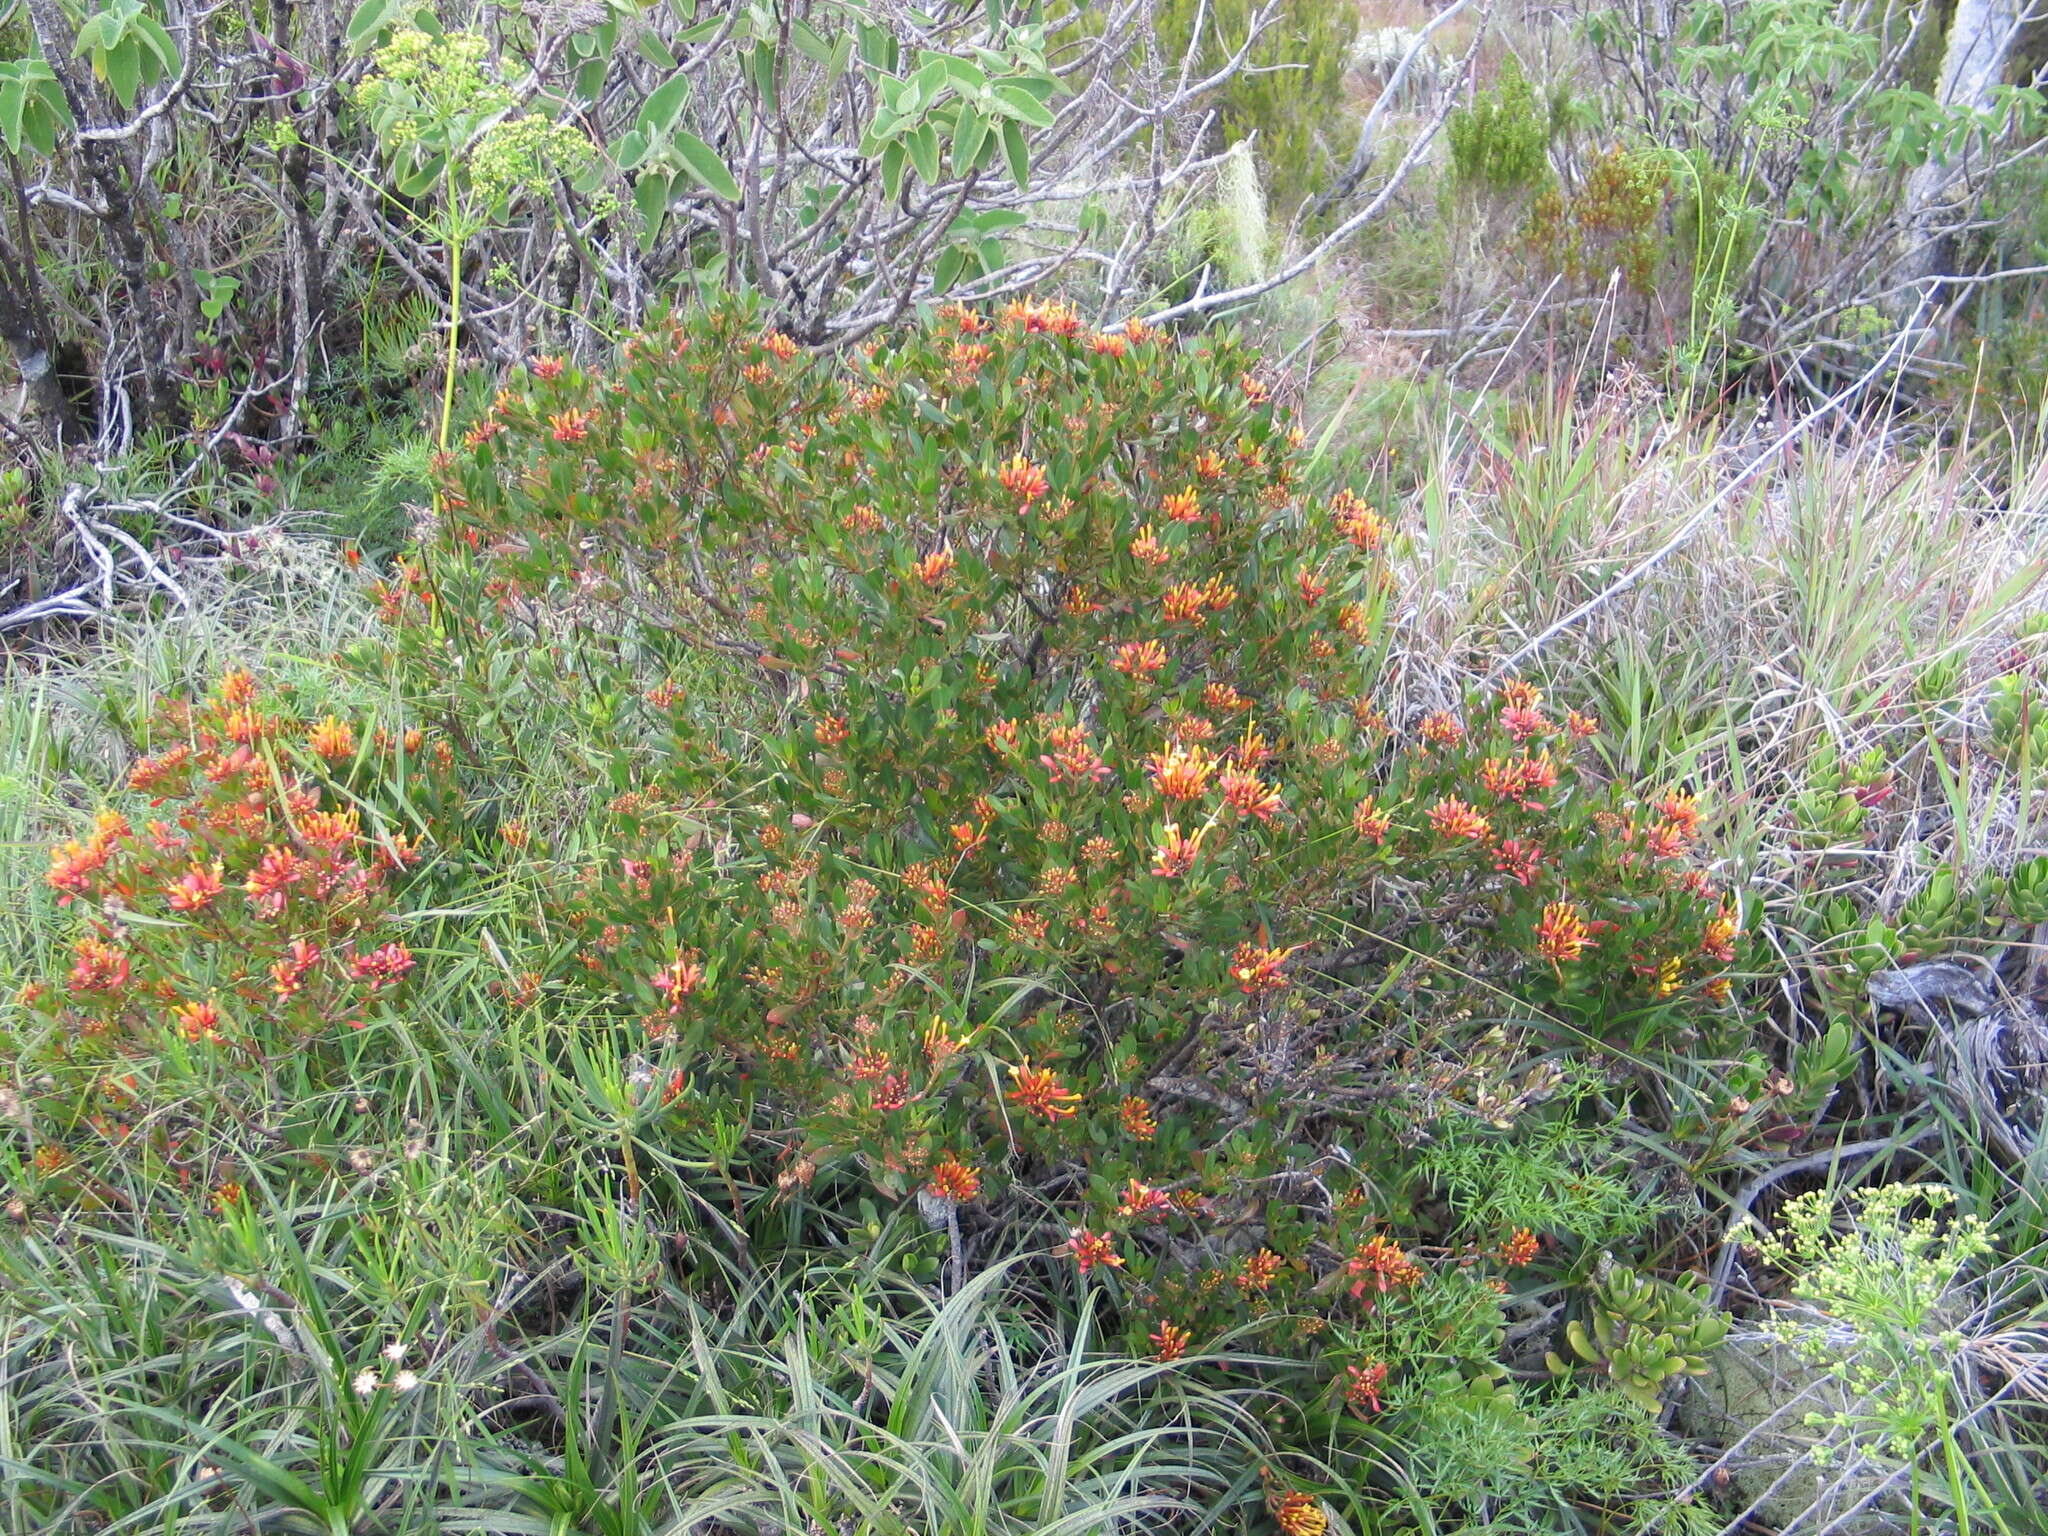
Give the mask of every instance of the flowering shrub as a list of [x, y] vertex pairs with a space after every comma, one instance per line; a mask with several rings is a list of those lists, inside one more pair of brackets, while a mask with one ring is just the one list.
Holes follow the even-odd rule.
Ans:
[[301, 1075], [348, 1050], [348, 1039], [401, 998], [419, 962], [396, 919], [439, 812], [452, 795], [453, 752], [416, 729], [392, 731], [335, 717], [300, 718], [288, 697], [268, 697], [248, 671], [235, 670], [203, 701], [164, 706], [126, 780], [135, 804], [101, 810], [89, 835], [53, 849], [46, 880], [77, 918], [67, 969], [27, 988], [19, 1000], [48, 1023], [31, 1054], [53, 1087], [36, 1166], [56, 1185], [90, 1178], [90, 1146], [121, 1154], [183, 1181], [233, 1188], [232, 1169], [214, 1167], [216, 1150], [165, 1110], [173, 1091], [239, 1075], [266, 1082]]
[[[1385, 1366], [1416, 1332], [1474, 1339], [1474, 1372], [1498, 1329], [1502, 1271], [1535, 1255], [1533, 1232], [1421, 1244], [1398, 1236], [1368, 1174], [1327, 1156], [1380, 1052], [1393, 1013], [1443, 1017], [1511, 995], [1585, 1033], [1645, 1040], [1683, 1029], [1725, 999], [1740, 916], [1689, 859], [1700, 813], [1683, 792], [1630, 795], [1581, 773], [1581, 747], [1599, 725], [1521, 683], [1410, 719], [1381, 691], [1398, 588], [1389, 518], [1359, 492], [1313, 486], [1254, 360], [1226, 338], [1183, 343], [1137, 323], [1097, 333], [1062, 305], [1020, 301], [991, 318], [956, 309], [842, 362], [815, 360], [735, 307], [639, 336], [609, 376], [542, 359], [474, 426], [444, 479], [444, 546], [387, 594], [386, 609], [427, 674], [526, 634], [579, 658], [569, 670], [625, 697], [613, 657], [718, 652], [758, 670], [770, 699], [752, 736], [694, 725], [678, 686], [655, 679], [620, 753], [615, 794], [560, 903], [562, 963], [538, 985], [625, 1030], [677, 1132], [740, 1112], [779, 1198], [853, 1175], [943, 1227], [1053, 1206], [1073, 1270], [1127, 1289], [1137, 1347], [1171, 1358], [1259, 1318], [1326, 1341], [1337, 1403], [1370, 1414], [1401, 1393]], [[1432, 1102], [1503, 1125], [1548, 1092], [1541, 1072], [1496, 1094]]]

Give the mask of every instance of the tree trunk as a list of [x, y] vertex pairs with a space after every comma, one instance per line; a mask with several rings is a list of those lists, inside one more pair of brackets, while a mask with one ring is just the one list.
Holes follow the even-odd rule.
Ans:
[[[2004, 83], [2021, 24], [2020, 0], [1958, 0], [1950, 26], [1936, 96], [1943, 106], [1981, 113], [1993, 105], [1995, 91]], [[1958, 151], [1943, 161], [1932, 156], [1909, 175], [1903, 196], [1899, 274], [1907, 280], [1938, 278], [1947, 274], [1953, 255], [1953, 241], [1941, 229], [1945, 200], [1962, 173], [1963, 155]]]

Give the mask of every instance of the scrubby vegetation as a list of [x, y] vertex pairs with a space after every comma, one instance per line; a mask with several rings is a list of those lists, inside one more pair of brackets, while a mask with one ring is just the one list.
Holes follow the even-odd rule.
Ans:
[[1998, 6], [1569, 7], [832, 5], [204, 11], [31, 3], [12, 20], [0, 113], [16, 193], [0, 255], [0, 327], [20, 377], [0, 506], [0, 872], [0, 1529], [11, 1532], [1250, 1533], [2027, 1533], [2048, 1527], [2042, 1168], [2048, 926], [2038, 329], [2035, 24]]

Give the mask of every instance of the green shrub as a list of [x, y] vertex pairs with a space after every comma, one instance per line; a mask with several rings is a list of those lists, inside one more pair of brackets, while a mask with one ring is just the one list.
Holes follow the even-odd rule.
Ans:
[[[1227, 143], [1254, 136], [1273, 204], [1287, 216], [1311, 193], [1332, 156], [1347, 157], [1352, 147], [1340, 134], [1332, 143], [1331, 126], [1344, 122], [1344, 79], [1359, 20], [1354, 8], [1311, 0], [1284, 0], [1248, 58], [1246, 70], [1221, 87], [1216, 107]], [[1157, 11], [1157, 29], [1162, 57], [1175, 61], [1187, 56], [1198, 20], [1205, 30], [1193, 67], [1203, 74], [1214, 73], [1243, 46], [1253, 17], [1263, 8], [1250, 0], [1163, 0]]]
[[[752, 659], [780, 698], [749, 736], [677, 729], [654, 750], [625, 753], [560, 915], [562, 963], [543, 988], [630, 1031], [679, 1118], [738, 1117], [786, 1194], [852, 1180], [948, 1221], [967, 1205], [1006, 1221], [1050, 1208], [1079, 1270], [1127, 1288], [1136, 1337], [1170, 1349], [1258, 1317], [1346, 1311], [1372, 1296], [1474, 1281], [1415, 1261], [1386, 1234], [1360, 1174], [1327, 1174], [1328, 1200], [1276, 1202], [1271, 1191], [1322, 1137], [1311, 1085], [1365, 1067], [1374, 1018], [1325, 999], [1406, 954], [1402, 1007], [1424, 1015], [1510, 990], [1601, 1031], [1668, 1032], [1722, 997], [1738, 919], [1685, 857], [1698, 813], [1678, 794], [1638, 802], [1576, 776], [1573, 750], [1594, 722], [1552, 717], [1526, 685], [1393, 729], [1374, 698], [1396, 585], [1383, 553], [1394, 531], [1359, 494], [1307, 487], [1251, 358], [1225, 338], [1182, 345], [1139, 326], [1093, 335], [1061, 306], [1019, 303], [995, 325], [962, 311], [886, 341], [849, 367], [811, 360], [734, 309], [639, 338], [610, 377], [543, 363], [475, 429], [444, 490], [455, 538], [437, 559], [435, 601], [412, 631], [421, 669], [502, 644], [507, 622], [548, 633], [572, 612], [586, 665], [625, 636], [656, 658], [706, 647]], [[673, 689], [636, 701], [617, 678], [606, 697], [667, 720]], [[1240, 1232], [1223, 1263], [1195, 1257], [1217, 1221]]]
[[1446, 127], [1453, 181], [1461, 189], [1501, 196], [1536, 193], [1554, 179], [1548, 157], [1552, 116], [1512, 53], [1503, 62], [1494, 86], [1476, 94], [1471, 104], [1450, 114]]
[[[23, 1052], [40, 1146], [36, 1209], [86, 1206], [161, 1174], [198, 1181], [238, 1211], [240, 1170], [187, 1145], [220, 1124], [244, 1150], [275, 1130], [296, 1152], [258, 1155], [266, 1198], [332, 1188], [336, 1116], [372, 1081], [433, 1085], [444, 1054], [505, 1148], [549, 1140], [492, 1188], [571, 1241], [595, 1288], [627, 1297], [659, 1278], [665, 1231], [687, 1223], [748, 1254], [880, 1228], [890, 1204], [928, 1230], [906, 1270], [939, 1281], [1021, 1245], [1054, 1285], [1104, 1300], [1127, 1348], [1166, 1361], [1241, 1345], [1293, 1362], [1289, 1443], [1334, 1445], [1354, 1471], [1384, 1433], [1457, 1467], [1476, 1509], [1565, 1413], [1613, 1414], [1568, 1385], [1512, 1386], [1501, 1360], [1517, 1274], [1631, 1229], [1629, 1171], [1601, 1126], [1627, 1077], [1539, 1041], [1590, 1042], [1608, 1062], [1715, 1027], [1740, 917], [1690, 858], [1700, 812], [1681, 792], [1635, 793], [1580, 770], [1598, 724], [1511, 680], [1458, 706], [1390, 720], [1394, 528], [1361, 493], [1311, 484], [1253, 357], [1226, 336], [1181, 343], [1140, 325], [1094, 334], [1063, 306], [1021, 301], [994, 321], [956, 310], [844, 359], [813, 358], [736, 306], [640, 335], [606, 375], [538, 359], [443, 466], [441, 537], [378, 592], [410, 718], [435, 721], [436, 742], [323, 719], [241, 675], [155, 727], [135, 793], [183, 796], [171, 831], [110, 821], [52, 864], [77, 917], [80, 970], [38, 987]], [[504, 816], [505, 753], [592, 752], [594, 781], [542, 821]], [[1514, 1479], [1539, 1502], [1646, 1476], [1645, 1441], [1605, 1468]], [[707, 656], [738, 662], [762, 683], [751, 708], [701, 707]], [[1473, 1402], [1453, 1444], [1432, 1427], [1447, 1396]], [[305, 944], [322, 952], [298, 991], [278, 972]], [[367, 1230], [402, 1230], [383, 1196], [360, 1216]], [[211, 895], [188, 911], [174, 897], [195, 866]], [[252, 1216], [222, 1216], [246, 1250], [262, 1236]], [[1490, 1193], [1487, 1159], [1527, 1166]], [[516, 746], [520, 719], [558, 723]]]

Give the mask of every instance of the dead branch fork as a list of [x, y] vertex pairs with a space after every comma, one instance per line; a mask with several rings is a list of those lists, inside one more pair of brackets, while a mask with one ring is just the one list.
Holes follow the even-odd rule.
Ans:
[[[179, 608], [191, 608], [191, 598], [178, 573], [235, 560], [246, 543], [277, 531], [275, 525], [228, 531], [173, 512], [157, 500], [99, 501], [94, 487], [75, 482], [64, 489], [57, 506], [62, 540], [76, 552], [74, 584], [0, 612], [0, 633], [62, 618], [93, 620], [111, 617], [127, 602], [160, 590]], [[171, 532], [152, 549], [112, 519], [125, 515], [148, 515]], [[22, 577], [0, 584], [0, 600], [20, 585]]]

